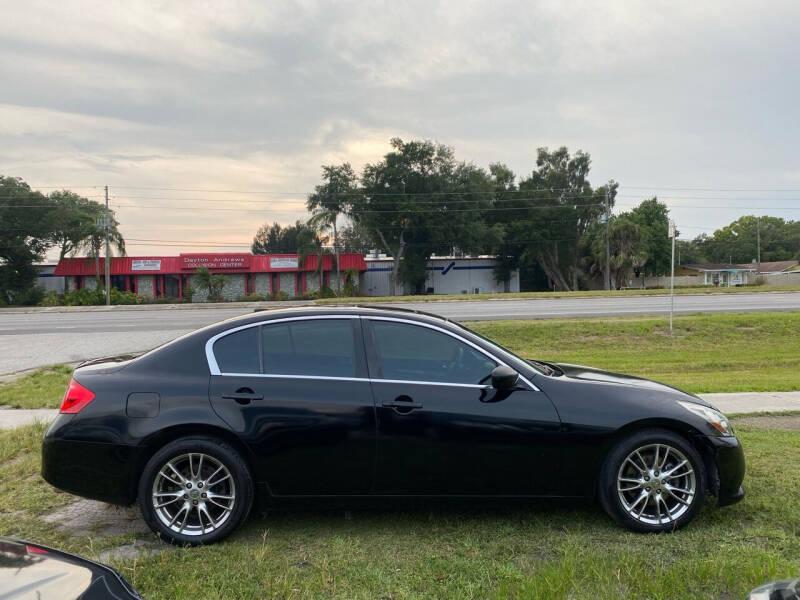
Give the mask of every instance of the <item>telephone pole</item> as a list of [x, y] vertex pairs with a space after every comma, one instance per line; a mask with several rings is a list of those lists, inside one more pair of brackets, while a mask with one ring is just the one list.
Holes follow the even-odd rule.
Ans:
[[104, 265], [105, 277], [105, 287], [106, 305], [110, 307], [110, 259], [109, 254], [110, 250], [109, 235], [109, 228], [110, 224], [108, 200], [108, 186], [105, 186], [105, 212], [104, 221], [105, 243], [105, 261]]
[[605, 252], [606, 256], [605, 259], [605, 282], [604, 286], [605, 290], [611, 290], [610, 281], [610, 242], [609, 237], [610, 215], [609, 189], [607, 186], [605, 193]]
[[761, 264], [761, 257], [760, 248], [761, 244], [760, 239], [760, 215], [757, 218], [757, 258], [758, 274], [760, 274]]
[[675, 262], [675, 222], [670, 218], [668, 228], [668, 234], [671, 241], [671, 266], [670, 289], [670, 311], [669, 326], [670, 336], [673, 332], [674, 296], [674, 284]]

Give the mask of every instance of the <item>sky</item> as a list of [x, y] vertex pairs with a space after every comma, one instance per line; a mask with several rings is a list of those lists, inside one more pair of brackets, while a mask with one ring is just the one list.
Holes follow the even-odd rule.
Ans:
[[305, 197], [319, 181], [321, 165], [349, 161], [357, 170], [388, 152], [390, 138], [427, 139], [454, 146], [457, 158], [481, 166], [503, 161], [522, 178], [533, 170], [538, 146], [578, 148], [592, 154], [591, 182], [619, 181], [618, 212], [654, 195], [667, 203], [684, 239], [718, 228], [747, 213], [800, 219], [800, 35], [800, 3], [795, 0], [686, 2], [680, 1], [372, 2], [120, 2], [5, 0], [0, 25], [0, 174], [21, 177], [36, 189], [68, 188], [100, 201], [106, 184], [131, 255], [177, 254], [182, 251], [246, 251], [258, 225], [268, 221], [287, 223], [306, 216]]

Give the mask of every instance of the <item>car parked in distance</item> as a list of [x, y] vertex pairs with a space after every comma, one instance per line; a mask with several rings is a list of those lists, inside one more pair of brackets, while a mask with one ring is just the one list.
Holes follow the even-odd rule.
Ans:
[[43, 476], [52, 485], [78, 495], [127, 506], [137, 502], [148, 525], [165, 540], [180, 544], [210, 543], [226, 537], [245, 520], [254, 502], [263, 507], [292, 507], [311, 500], [324, 503], [376, 498], [597, 498], [608, 514], [621, 525], [640, 532], [667, 532], [687, 524], [699, 511], [707, 493], [715, 495], [720, 506], [743, 498], [744, 453], [726, 418], [707, 401], [664, 384], [580, 366], [526, 360], [462, 326], [434, 315], [411, 311], [357, 307], [311, 307], [258, 312], [218, 323], [190, 333], [135, 359], [91, 361], [76, 369], [57, 418], [43, 438]]

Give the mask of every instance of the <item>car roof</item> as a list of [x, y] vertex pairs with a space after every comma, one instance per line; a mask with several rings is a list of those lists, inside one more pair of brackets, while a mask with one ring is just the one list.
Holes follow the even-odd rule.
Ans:
[[242, 323], [260, 320], [269, 320], [276, 318], [343, 314], [365, 316], [390, 316], [409, 318], [416, 320], [443, 323], [450, 322], [448, 318], [430, 312], [394, 306], [383, 306], [367, 305], [356, 303], [351, 304], [347, 303], [333, 306], [318, 306], [273, 307], [256, 308], [253, 312], [228, 319], [217, 324], [238, 322]]

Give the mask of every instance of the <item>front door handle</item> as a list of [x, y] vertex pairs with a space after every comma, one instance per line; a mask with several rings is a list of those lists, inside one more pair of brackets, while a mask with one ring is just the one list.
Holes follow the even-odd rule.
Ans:
[[233, 400], [240, 404], [248, 404], [252, 401], [263, 400], [263, 395], [256, 394], [252, 389], [245, 387], [236, 390], [236, 392], [222, 395], [222, 399]]
[[382, 403], [382, 406], [386, 408], [391, 408], [401, 414], [406, 414], [416, 409], [420, 409], [423, 407], [422, 403], [414, 402], [412, 398], [406, 395], [397, 396], [394, 401], [387, 401]]

